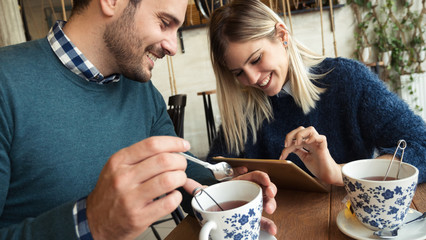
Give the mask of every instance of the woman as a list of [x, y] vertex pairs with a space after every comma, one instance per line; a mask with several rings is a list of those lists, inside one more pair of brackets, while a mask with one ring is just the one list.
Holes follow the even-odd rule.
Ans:
[[330, 184], [343, 185], [340, 165], [353, 160], [376, 157], [381, 158], [392, 158], [399, 140], [404, 139], [407, 143], [403, 160], [417, 166], [420, 172], [419, 182], [426, 182], [426, 127], [424, 121], [410, 110], [408, 106], [393, 93], [387, 90], [384, 84], [364, 66], [356, 61], [342, 58], [326, 58], [312, 52], [294, 39], [279, 16], [258, 0], [236, 0], [214, 11], [209, 27], [211, 58], [217, 81], [218, 102], [222, 120], [222, 125], [207, 158], [218, 156], [254, 158], [288, 159], [311, 173], [323, 181]]

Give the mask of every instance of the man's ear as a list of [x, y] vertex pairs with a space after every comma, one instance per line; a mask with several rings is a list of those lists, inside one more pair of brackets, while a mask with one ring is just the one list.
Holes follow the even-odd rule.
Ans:
[[118, 2], [121, 0], [99, 0], [100, 7], [102, 12], [105, 16], [112, 17], [116, 13], [117, 9]]
[[276, 37], [278, 37], [281, 42], [288, 42], [288, 33], [289, 35], [287, 28], [286, 30], [286, 26], [282, 23], [278, 22], [275, 26], [275, 31]]

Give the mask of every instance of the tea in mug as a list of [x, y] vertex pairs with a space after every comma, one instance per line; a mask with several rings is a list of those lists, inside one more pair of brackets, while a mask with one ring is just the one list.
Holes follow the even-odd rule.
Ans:
[[[237, 208], [244, 205], [248, 203], [248, 201], [230, 201], [221, 203], [218, 204], [222, 207], [223, 211], [232, 209]], [[213, 206], [207, 209], [207, 211], [222, 211], [219, 207], [218, 205], [213, 205]]]

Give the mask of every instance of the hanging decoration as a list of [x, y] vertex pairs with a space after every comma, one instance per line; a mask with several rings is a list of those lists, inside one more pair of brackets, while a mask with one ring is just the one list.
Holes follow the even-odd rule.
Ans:
[[284, 17], [284, 22], [287, 22], [286, 15], [286, 6], [284, 0], [281, 0], [282, 7], [283, 19]]
[[325, 48], [324, 37], [323, 20], [323, 5], [322, 0], [319, 0], [320, 11], [320, 15], [321, 29], [322, 45], [322, 55], [325, 55]]
[[67, 17], [66, 12], [64, 0], [61, 0], [62, 12], [63, 16], [63, 20], [66, 21], [67, 21]]
[[170, 87], [171, 91], [171, 95], [176, 95], [177, 93], [176, 83], [174, 71], [173, 66], [172, 57], [168, 55], [167, 56], [167, 61], [169, 77]]
[[335, 34], [335, 25], [334, 20], [333, 5], [332, 0], [329, 0], [330, 12], [331, 19], [331, 23], [333, 35], [333, 40], [335, 55], [335, 57], [338, 57], [337, 46]]
[[290, 30], [292, 34], [294, 34], [293, 29], [291, 15], [290, 1], [289, 3], [290, 0], [286, 0], [287, 7], [289, 19], [290, 26]]
[[[56, 15], [53, 5], [53, 4], [52, 0], [49, 0], [49, 4], [52, 11], [52, 13], [54, 17], [55, 20], [59, 19], [58, 18]], [[44, 2], [42, 0], [42, 6], [41, 4], [42, 8], [44, 6]]]
[[193, 16], [191, 15], [193, 15], [192, 11], [193, 11], [192, 7], [188, 2], [189, 14], [189, 21], [190, 25], [194, 25], [193, 20]]
[[299, 0], [293, 0], [293, 4], [296, 10], [298, 9], [299, 4]]
[[195, 4], [197, 8], [200, 12], [204, 18], [209, 19], [210, 16], [213, 11], [217, 8], [226, 4], [230, 2], [230, 0], [195, 0]]

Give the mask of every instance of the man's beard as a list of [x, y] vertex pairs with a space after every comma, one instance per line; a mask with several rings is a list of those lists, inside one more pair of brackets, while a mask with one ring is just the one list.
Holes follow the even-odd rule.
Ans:
[[142, 40], [136, 34], [136, 29], [134, 23], [134, 16], [136, 9], [130, 2], [123, 12], [121, 17], [111, 24], [107, 26], [103, 36], [104, 41], [107, 47], [114, 57], [119, 69], [119, 73], [132, 80], [143, 82], [149, 81], [151, 77], [151, 71], [145, 70], [144, 71], [142, 62], [147, 61], [144, 57], [149, 48], [142, 50], [143, 44]]

